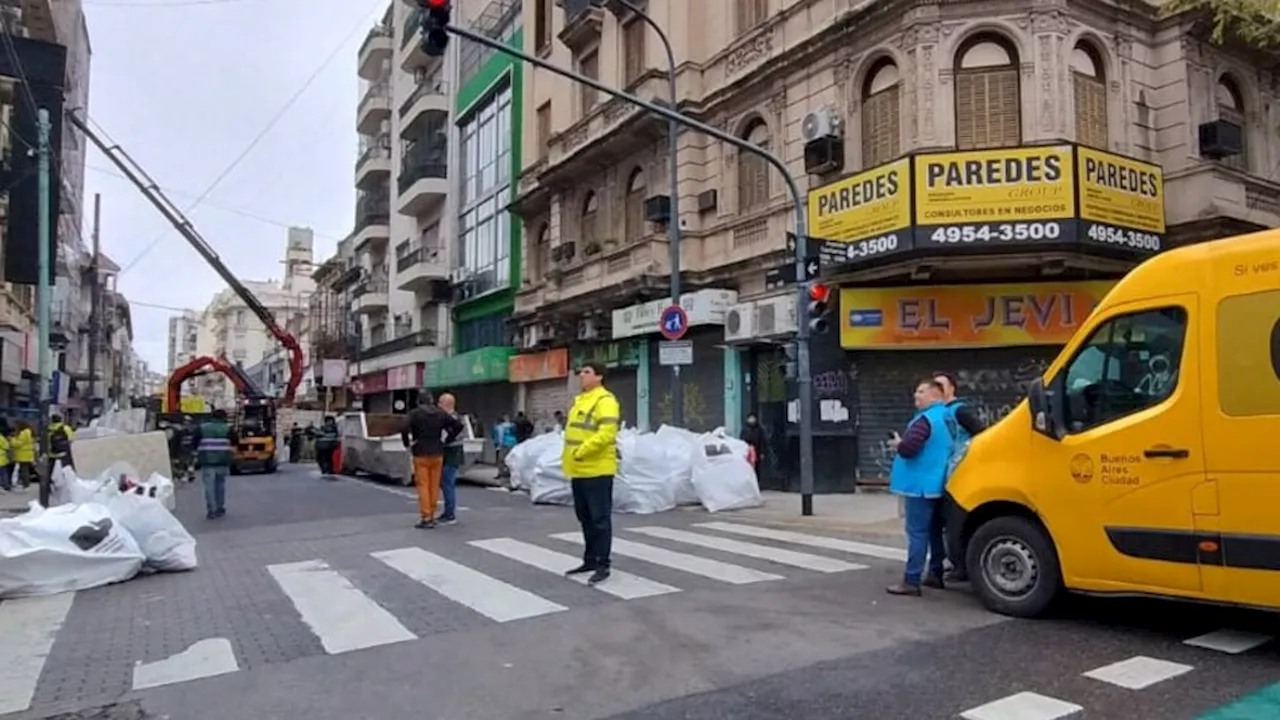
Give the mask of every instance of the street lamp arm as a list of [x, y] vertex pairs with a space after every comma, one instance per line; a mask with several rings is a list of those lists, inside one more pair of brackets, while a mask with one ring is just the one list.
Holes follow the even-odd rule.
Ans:
[[809, 284], [805, 268], [808, 253], [806, 205], [805, 198], [784, 162], [774, 154], [745, 140], [684, 115], [673, 107], [669, 109], [606, 85], [597, 80], [560, 67], [489, 37], [451, 24], [444, 27], [446, 32], [489, 48], [575, 82], [588, 86], [606, 95], [646, 110], [673, 122], [700, 132], [762, 159], [780, 173], [793, 199], [796, 245], [795, 259], [798, 327], [796, 336], [798, 400], [800, 404], [799, 421], [799, 443], [802, 507], [802, 515], [813, 515], [814, 467], [812, 436], [812, 388], [809, 345], [810, 329], [802, 311], [807, 304]]

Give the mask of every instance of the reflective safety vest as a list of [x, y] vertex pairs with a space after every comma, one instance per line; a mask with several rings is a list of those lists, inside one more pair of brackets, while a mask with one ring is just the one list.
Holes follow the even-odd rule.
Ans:
[[569, 479], [613, 476], [617, 474], [619, 461], [616, 441], [621, 420], [620, 406], [615, 396], [602, 386], [582, 393], [577, 396], [566, 420], [562, 461], [564, 473]]
[[230, 429], [227, 423], [215, 419], [200, 425], [201, 438], [197, 448], [197, 461], [201, 467], [216, 467], [231, 466], [233, 459], [233, 449], [230, 439]]

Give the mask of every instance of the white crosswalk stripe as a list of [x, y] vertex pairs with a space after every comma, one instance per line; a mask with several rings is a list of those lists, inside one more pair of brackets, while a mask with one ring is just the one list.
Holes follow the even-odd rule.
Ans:
[[[570, 555], [557, 552], [510, 538], [497, 538], [473, 542], [469, 544], [530, 566], [560, 575], [580, 564], [580, 559]], [[655, 596], [679, 592], [678, 588], [621, 571], [613, 570], [608, 581], [591, 587], [624, 600]], [[568, 578], [586, 586], [588, 574], [579, 574]]]
[[751, 543], [700, 534], [671, 528], [654, 526], [650, 527], [631, 528], [630, 532], [692, 545], [723, 552], [761, 559], [777, 563], [824, 573], [834, 573], [866, 569], [868, 566], [816, 555]]
[[6, 600], [0, 612], [0, 715], [27, 710], [30, 705], [39, 680], [58, 633], [71, 609], [76, 593], [68, 592], [49, 596]]
[[[654, 546], [615, 538], [612, 544], [613, 554], [635, 559], [736, 585], [767, 581], [782, 580], [783, 576], [755, 570], [747, 567], [677, 552]], [[551, 535], [555, 539], [582, 544], [582, 536], [577, 533], [560, 533]]]
[[293, 563], [272, 565], [267, 569], [329, 654], [336, 654], [415, 639], [415, 635], [402, 625], [395, 617], [320, 559]]
[[907, 553], [904, 549], [868, 543], [757, 526], [725, 522], [709, 522], [694, 525], [698, 528], [788, 543], [864, 556], [905, 562]]
[[423, 549], [412, 547], [373, 553], [374, 557], [442, 595], [498, 622], [508, 622], [568, 610], [564, 606]]

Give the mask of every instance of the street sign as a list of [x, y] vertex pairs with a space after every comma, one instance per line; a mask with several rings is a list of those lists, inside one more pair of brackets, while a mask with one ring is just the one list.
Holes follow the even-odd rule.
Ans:
[[[765, 280], [765, 290], [772, 290], [796, 282], [796, 266], [794, 262], [786, 262], [766, 271]], [[818, 255], [814, 255], [806, 259], [804, 282], [812, 280], [819, 275], [819, 271], [823, 263]]]
[[681, 339], [686, 333], [688, 329], [688, 317], [685, 311], [679, 305], [670, 305], [663, 310], [659, 317], [659, 329], [663, 337], [673, 341]]
[[659, 366], [688, 366], [693, 365], [693, 341], [666, 341], [659, 344]]

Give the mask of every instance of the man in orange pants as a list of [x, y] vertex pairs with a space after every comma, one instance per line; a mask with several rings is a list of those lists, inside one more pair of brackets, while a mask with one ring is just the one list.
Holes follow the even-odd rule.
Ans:
[[436, 405], [432, 395], [424, 389], [419, 396], [419, 406], [409, 413], [405, 429], [402, 433], [402, 440], [412, 453], [414, 479], [419, 501], [420, 520], [416, 526], [421, 529], [436, 528], [435, 512], [441, 484], [445, 446], [453, 442], [463, 430], [463, 425], [459, 420]]

